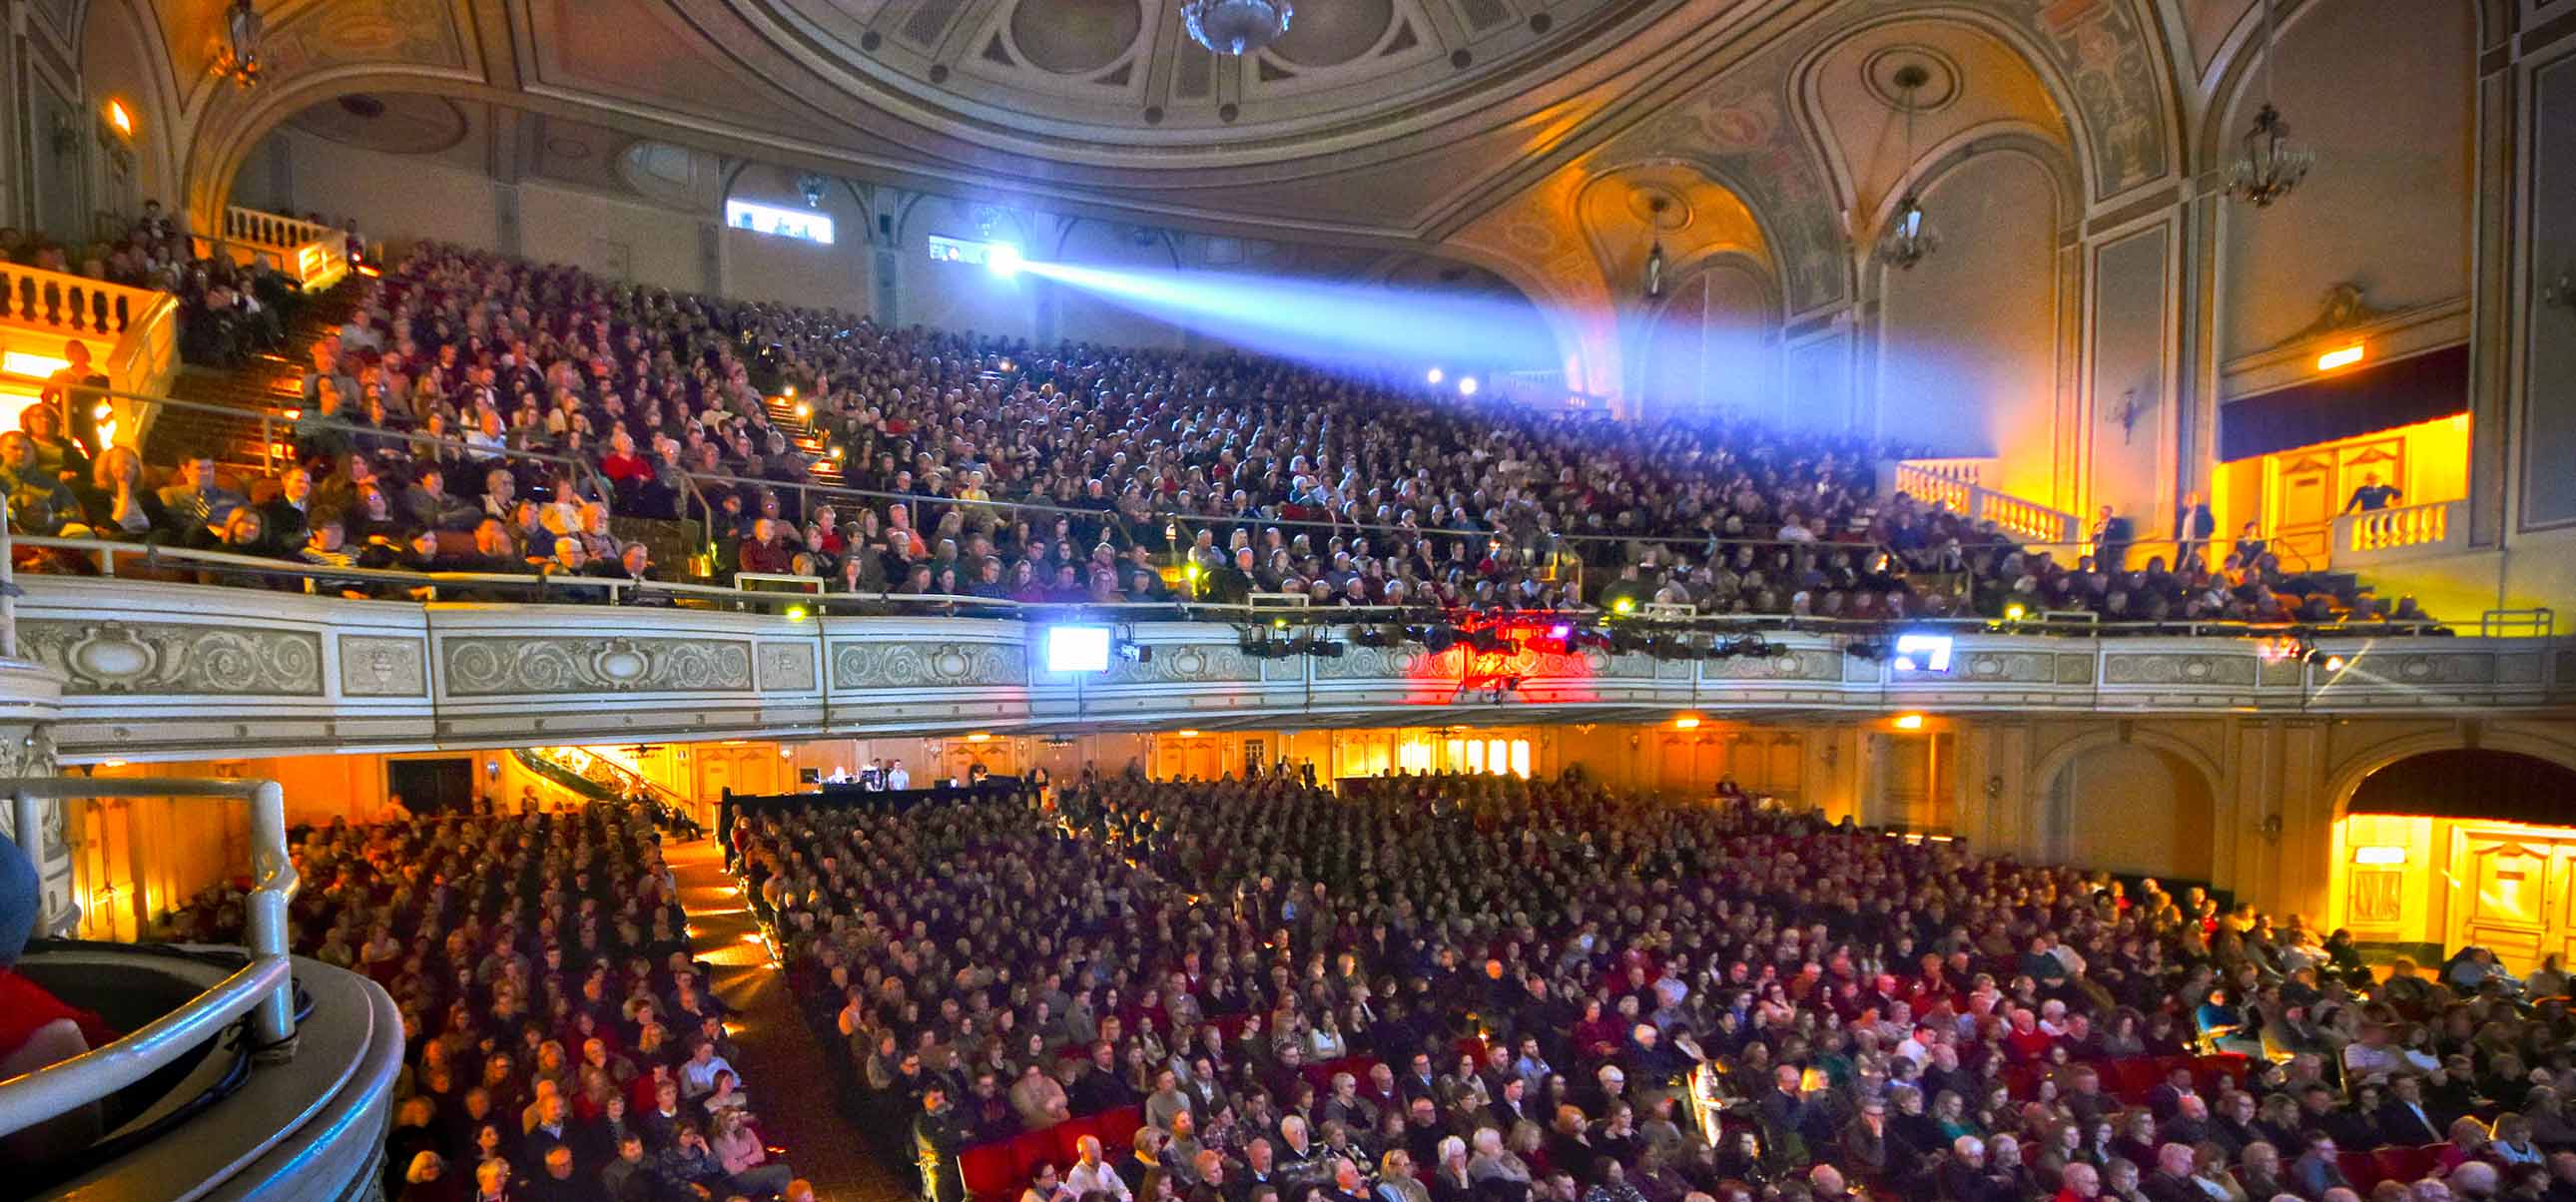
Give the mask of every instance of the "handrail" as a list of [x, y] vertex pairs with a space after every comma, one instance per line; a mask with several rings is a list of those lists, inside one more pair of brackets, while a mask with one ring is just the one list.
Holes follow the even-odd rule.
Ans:
[[288, 1051], [294, 1028], [294, 990], [288, 944], [288, 906], [302, 884], [288, 852], [282, 788], [275, 780], [120, 778], [21, 778], [0, 783], [13, 797], [18, 831], [38, 830], [38, 802], [125, 798], [232, 798], [249, 803], [255, 885], [246, 900], [249, 964], [208, 991], [140, 1029], [89, 1052], [0, 1083], [0, 1136], [8, 1135], [98, 1101], [162, 1069], [236, 1019], [249, 1014], [255, 1051]]
[[832, 614], [847, 607], [900, 609], [915, 616], [1111, 622], [1192, 621], [1267, 627], [1283, 617], [1299, 628], [1378, 623], [1433, 624], [1456, 620], [1559, 618], [1643, 631], [1784, 631], [1869, 637], [1902, 628], [2030, 634], [2132, 634], [2262, 637], [2298, 632], [2327, 636], [2378, 637], [2450, 633], [2451, 625], [2431, 619], [2264, 623], [2226, 620], [2102, 622], [2088, 611], [2083, 618], [1912, 617], [1900, 620], [1832, 618], [1783, 613], [1704, 615], [1669, 620], [1656, 615], [1620, 615], [1592, 607], [1561, 610], [1476, 610], [1428, 605], [1311, 607], [1293, 614], [1276, 606], [1191, 600], [1135, 601], [1028, 601], [968, 595], [877, 592], [782, 593], [676, 581], [639, 581], [632, 578], [456, 573], [325, 567], [209, 551], [20, 535], [17, 545], [109, 554], [115, 559], [157, 556], [275, 575], [341, 581], [362, 577], [418, 587], [465, 584], [534, 590], [541, 595], [554, 585], [596, 590], [618, 604], [660, 597], [764, 612], [790, 602], [812, 613]]

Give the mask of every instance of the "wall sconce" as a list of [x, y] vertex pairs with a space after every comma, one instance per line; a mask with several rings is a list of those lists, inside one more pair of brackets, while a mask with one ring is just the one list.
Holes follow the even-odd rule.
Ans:
[[1990, 800], [1998, 799], [2003, 795], [2005, 788], [2004, 779], [1999, 775], [1990, 775], [1984, 783], [1984, 794]]
[[2540, 296], [2543, 306], [2566, 309], [2576, 313], [2576, 271], [2562, 270], [2555, 279], [2542, 287]]
[[2261, 835], [2268, 840], [2278, 843], [2284, 831], [2284, 820], [2279, 814], [2266, 815], [2259, 827]]

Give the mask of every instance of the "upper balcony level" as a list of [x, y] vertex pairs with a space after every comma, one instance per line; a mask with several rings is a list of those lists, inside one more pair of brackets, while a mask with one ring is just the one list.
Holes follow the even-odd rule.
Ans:
[[[2293, 715], [2533, 710], [2576, 704], [2576, 641], [2541, 631], [2450, 636], [2410, 627], [2313, 628], [2295, 636], [2228, 626], [2143, 631], [2038, 621], [1921, 626], [1951, 637], [1946, 671], [1893, 653], [1888, 629], [1771, 618], [1652, 625], [1645, 616], [1607, 621], [1603, 637], [1560, 649], [1553, 621], [1506, 630], [1508, 649], [1478, 651], [1423, 614], [1209, 606], [1021, 606], [973, 599], [820, 597], [578, 579], [428, 577], [417, 583], [538, 601], [362, 600], [168, 581], [24, 575], [16, 610], [18, 653], [63, 675], [55, 743], [70, 761], [667, 739], [705, 740], [968, 730], [1045, 734], [1122, 727], [1329, 726], [1657, 720], [1682, 712], [1751, 715], [1889, 711], [2097, 714], [2251, 713]], [[1108, 626], [1116, 649], [1098, 673], [1049, 671], [1047, 630], [1067, 623]]]

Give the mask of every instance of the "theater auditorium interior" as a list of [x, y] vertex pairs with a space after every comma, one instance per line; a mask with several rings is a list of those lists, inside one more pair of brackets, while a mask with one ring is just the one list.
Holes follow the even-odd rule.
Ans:
[[2576, 635], [2576, 252], [2576, 0], [8, 0], [0, 173], [0, 1202], [2576, 1202]]

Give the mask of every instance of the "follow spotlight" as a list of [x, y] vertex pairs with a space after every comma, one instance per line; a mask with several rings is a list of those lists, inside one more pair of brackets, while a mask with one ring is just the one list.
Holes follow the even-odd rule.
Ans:
[[1017, 275], [1024, 261], [1023, 251], [1010, 243], [996, 242], [987, 245], [986, 264], [991, 273], [1008, 279]]
[[1466, 376], [1459, 379], [1458, 390], [1462, 396], [1475, 396], [1479, 390], [1479, 382], [1474, 376]]

